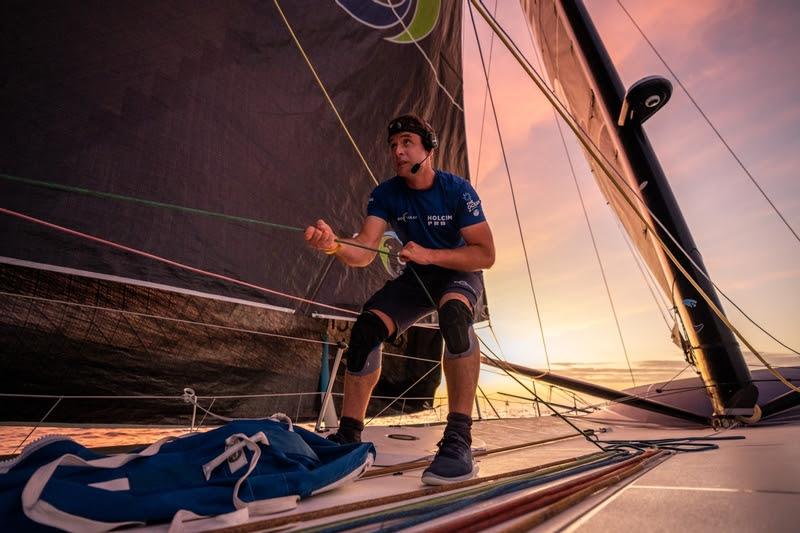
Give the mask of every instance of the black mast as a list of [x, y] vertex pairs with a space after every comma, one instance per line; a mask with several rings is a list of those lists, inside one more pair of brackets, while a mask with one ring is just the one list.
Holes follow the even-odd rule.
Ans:
[[[664, 274], [672, 289], [671, 297], [684, 324], [689, 343], [689, 354], [708, 389], [715, 417], [746, 416], [752, 415], [758, 394], [738, 344], [730, 329], [718, 318], [687, 280], [664, 255], [662, 250], [656, 249]], [[624, 124], [607, 124], [610, 134], [615, 135], [623, 152], [620, 156], [627, 159], [645, 204], [699, 267], [706, 272], [703, 261], [661, 167], [642, 127], [641, 123], [646, 116], [637, 118], [634, 112], [628, 121], [624, 114], [619, 120]], [[577, 45], [576, 53], [582, 55], [599, 96], [599, 101], [610, 117], [619, 117], [625, 100], [626, 92], [603, 44], [581, 0], [559, 0], [559, 7]], [[718, 307], [723, 309], [712, 284], [685, 256], [661, 227], [655, 226], [658, 236]]]

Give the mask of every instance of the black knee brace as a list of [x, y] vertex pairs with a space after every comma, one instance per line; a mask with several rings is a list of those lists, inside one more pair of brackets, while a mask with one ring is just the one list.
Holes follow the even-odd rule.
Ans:
[[[382, 319], [373, 313], [367, 311], [360, 314], [356, 321], [351, 333], [349, 346], [345, 356], [347, 360], [347, 368], [350, 373], [361, 374], [365, 366], [370, 355], [380, 348], [381, 343], [388, 338], [389, 332]], [[372, 362], [369, 370], [372, 371], [376, 363]], [[381, 361], [377, 361], [378, 366]]]
[[473, 322], [473, 315], [472, 311], [468, 306], [458, 299], [451, 299], [444, 303], [439, 310], [439, 324], [448, 352], [453, 355], [462, 354], [471, 348], [470, 330]]

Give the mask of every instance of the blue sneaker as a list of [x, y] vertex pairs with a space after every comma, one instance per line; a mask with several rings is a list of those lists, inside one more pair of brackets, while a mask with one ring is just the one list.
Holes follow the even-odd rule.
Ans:
[[471, 479], [478, 473], [478, 467], [474, 464], [470, 445], [462, 435], [455, 431], [445, 431], [443, 438], [438, 443], [439, 450], [431, 464], [423, 473], [422, 482], [428, 485], [443, 485]]

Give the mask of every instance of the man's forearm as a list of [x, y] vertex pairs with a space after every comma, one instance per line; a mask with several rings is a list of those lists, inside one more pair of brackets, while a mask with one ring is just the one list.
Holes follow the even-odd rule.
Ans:
[[[361, 242], [356, 238], [352, 239], [339, 239], [340, 248], [336, 251], [335, 255], [338, 260], [346, 265], [356, 267], [363, 267], [368, 265], [375, 259], [376, 252], [361, 247], [368, 246]], [[347, 243], [355, 244], [352, 245]]]
[[492, 250], [484, 246], [475, 244], [471, 245], [467, 245], [454, 249], [431, 249], [431, 263], [442, 267], [460, 271], [475, 271], [490, 268], [494, 263], [494, 254]]

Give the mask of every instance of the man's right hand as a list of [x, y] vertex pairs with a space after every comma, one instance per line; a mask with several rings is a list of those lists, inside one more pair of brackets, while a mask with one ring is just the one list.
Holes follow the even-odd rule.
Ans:
[[307, 243], [311, 248], [324, 252], [329, 251], [335, 248], [337, 244], [336, 242], [337, 238], [328, 224], [324, 220], [319, 219], [314, 226], [309, 226], [305, 229], [304, 236]]

